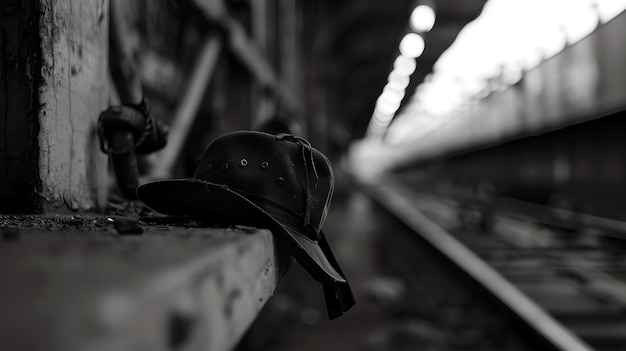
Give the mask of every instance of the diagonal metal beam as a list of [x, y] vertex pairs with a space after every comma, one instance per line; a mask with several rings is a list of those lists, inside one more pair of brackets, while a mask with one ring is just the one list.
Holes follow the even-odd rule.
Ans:
[[193, 5], [197, 7], [207, 20], [218, 25], [224, 29], [227, 34], [227, 39], [226, 44], [230, 50], [237, 58], [250, 72], [255, 78], [260, 85], [268, 89], [281, 99], [285, 106], [293, 110], [298, 110], [298, 100], [284, 85], [279, 79], [277, 74], [256, 44], [249, 36], [246, 32], [242, 24], [233, 17], [228, 11], [222, 0], [189, 0]]
[[151, 157], [153, 166], [149, 175], [151, 179], [168, 178], [171, 174], [172, 170], [179, 156], [194, 120], [196, 113], [204, 95], [207, 86], [214, 72], [222, 46], [221, 40], [215, 36], [210, 36], [205, 41], [196, 60], [194, 69], [190, 72], [189, 81], [184, 91], [181, 95], [181, 99], [179, 103], [173, 119], [168, 137], [168, 145], [162, 151]]

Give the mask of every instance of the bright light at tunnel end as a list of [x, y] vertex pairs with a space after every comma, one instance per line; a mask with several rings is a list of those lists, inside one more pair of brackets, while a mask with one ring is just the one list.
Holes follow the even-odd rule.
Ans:
[[425, 48], [425, 43], [423, 38], [419, 34], [415, 33], [408, 33], [401, 40], [399, 45], [399, 49], [402, 55], [411, 58], [417, 58], [422, 55]]
[[[381, 103], [371, 116], [369, 136], [384, 137], [384, 143], [391, 144], [395, 138], [402, 143], [416, 136], [408, 130], [428, 131], [436, 128], [455, 114], [464, 113], [494, 92], [505, 90], [523, 80], [526, 73], [569, 46], [574, 44], [626, 10], [626, 0], [489, 0], [478, 17], [463, 27], [452, 44], [436, 60], [432, 71], [416, 88], [412, 96], [405, 96], [410, 77], [414, 72], [425, 49], [424, 35], [433, 28], [437, 20], [434, 8], [426, 5], [434, 2], [427, 0], [414, 0], [420, 5], [413, 8], [408, 25], [411, 32], [401, 39], [399, 47], [401, 55], [397, 57], [387, 83], [381, 94]], [[396, 104], [400, 99], [402, 109]], [[534, 18], [531, 24], [527, 18]]]
[[393, 69], [388, 78], [388, 82], [378, 99], [368, 127], [367, 134], [368, 137], [382, 137], [387, 131], [391, 123], [400, 107], [405, 96], [405, 90], [409, 84], [411, 75], [415, 72], [417, 65], [416, 59], [422, 55], [425, 49], [425, 42], [423, 38], [419, 33], [424, 33], [430, 31], [433, 27], [435, 23], [435, 12], [432, 7], [423, 4], [415, 7], [411, 13], [409, 26], [412, 32], [406, 34], [401, 40], [399, 44], [400, 55], [394, 60]]
[[410, 18], [410, 25], [412, 29], [418, 32], [426, 32], [430, 31], [433, 27], [435, 22], [435, 13], [433, 9], [429, 6], [425, 5], [418, 5], [412, 12]]
[[416, 69], [416, 63], [415, 59], [404, 56], [401, 53], [395, 60], [393, 66], [395, 71], [397, 71], [402, 74], [408, 76], [412, 74], [413, 74]]

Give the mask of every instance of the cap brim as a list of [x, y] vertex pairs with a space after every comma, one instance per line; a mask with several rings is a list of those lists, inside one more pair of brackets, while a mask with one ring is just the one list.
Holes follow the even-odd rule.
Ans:
[[137, 188], [137, 194], [140, 200], [157, 212], [170, 215], [188, 215], [200, 217], [226, 224], [240, 224], [269, 229], [275, 234], [287, 239], [293, 256], [316, 280], [326, 284], [346, 283], [332, 254], [326, 244], [324, 236], [320, 232], [324, 245], [324, 249], [316, 242], [309, 239], [297, 229], [279, 221], [259, 206], [226, 186], [195, 179], [174, 179], [153, 182], [141, 185]]

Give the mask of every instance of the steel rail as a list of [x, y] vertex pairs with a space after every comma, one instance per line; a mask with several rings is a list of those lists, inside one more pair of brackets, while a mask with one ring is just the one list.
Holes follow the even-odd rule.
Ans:
[[361, 183], [365, 192], [418, 234], [429, 243], [462, 269], [519, 317], [538, 334], [557, 349], [571, 351], [590, 351], [594, 349], [584, 341], [550, 315], [477, 255], [443, 229], [423, 215], [409, 200], [402, 192], [397, 190], [400, 185], [390, 179], [386, 180], [395, 186], [387, 186], [370, 183]]

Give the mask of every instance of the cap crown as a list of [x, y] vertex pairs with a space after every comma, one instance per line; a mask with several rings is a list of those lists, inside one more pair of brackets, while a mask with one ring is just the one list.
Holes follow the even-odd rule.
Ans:
[[304, 139], [287, 134], [274, 135], [260, 132], [241, 131], [227, 134], [213, 141], [206, 149], [202, 160], [195, 173], [194, 178], [213, 183], [223, 185], [241, 194], [271, 214], [282, 220], [287, 220], [293, 225], [299, 225], [307, 229], [305, 233], [311, 240], [316, 240], [324, 222], [329, 208], [334, 186], [332, 169], [329, 161], [322, 153], [315, 149]]

